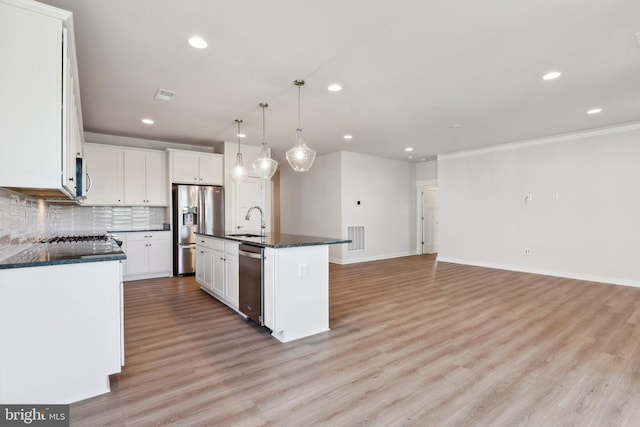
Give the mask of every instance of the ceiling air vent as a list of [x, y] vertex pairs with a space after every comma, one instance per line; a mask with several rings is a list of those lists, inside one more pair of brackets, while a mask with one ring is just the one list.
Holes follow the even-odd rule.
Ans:
[[178, 93], [176, 92], [164, 89], [158, 89], [158, 90], [155, 95], [155, 99], [161, 100], [164, 101], [169, 101]]

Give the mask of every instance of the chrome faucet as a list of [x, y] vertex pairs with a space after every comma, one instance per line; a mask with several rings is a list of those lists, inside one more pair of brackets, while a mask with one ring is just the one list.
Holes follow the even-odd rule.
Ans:
[[254, 206], [250, 208], [245, 216], [245, 220], [249, 221], [250, 219], [251, 212], [255, 209], [256, 209], [260, 212], [261, 218], [261, 234], [265, 236], [265, 232], [266, 226], [264, 222], [263, 212], [261, 208], [258, 206]]

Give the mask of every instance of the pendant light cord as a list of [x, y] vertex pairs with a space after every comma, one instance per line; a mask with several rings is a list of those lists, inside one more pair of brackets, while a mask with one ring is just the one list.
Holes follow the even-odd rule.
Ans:
[[265, 109], [267, 105], [268, 104], [261, 104], [262, 109], [263, 121], [263, 139], [262, 143], [263, 145], [266, 144], [265, 125]]
[[301, 130], [300, 117], [300, 100], [301, 96], [300, 94], [301, 90], [301, 86], [299, 84], [298, 86], [298, 130]]
[[240, 153], [240, 123], [242, 123], [242, 120], [238, 119], [236, 119], [238, 131], [237, 132], [237, 137], [238, 149], [238, 153]]

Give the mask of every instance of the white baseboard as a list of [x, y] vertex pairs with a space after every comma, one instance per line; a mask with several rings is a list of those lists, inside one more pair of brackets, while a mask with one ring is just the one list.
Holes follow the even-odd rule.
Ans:
[[519, 266], [505, 264], [489, 263], [480, 261], [443, 257], [438, 256], [437, 261], [444, 262], [467, 265], [491, 268], [544, 275], [567, 278], [595, 282], [610, 284], [636, 287], [640, 287], [640, 281], [623, 278], [619, 278], [576, 273]]
[[395, 258], [407, 256], [413, 256], [417, 254], [411, 250], [406, 252], [395, 253], [389, 254], [385, 254], [358, 258], [348, 259], [330, 258], [329, 262], [343, 265], [364, 262]]

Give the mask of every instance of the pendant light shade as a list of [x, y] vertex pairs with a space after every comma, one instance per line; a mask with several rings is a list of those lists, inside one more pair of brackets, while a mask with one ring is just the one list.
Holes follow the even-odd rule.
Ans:
[[311, 169], [314, 162], [316, 154], [316, 151], [307, 146], [301, 135], [302, 130], [300, 124], [300, 87], [306, 83], [302, 80], [295, 80], [294, 83], [298, 88], [298, 126], [296, 130], [296, 142], [295, 146], [286, 152], [286, 157], [293, 170], [297, 172], [305, 172]]
[[239, 119], [235, 119], [238, 129], [237, 136], [238, 146], [238, 150], [236, 158], [236, 163], [230, 172], [232, 180], [236, 183], [241, 183], [246, 181], [248, 177], [249, 173], [248, 169], [245, 166], [244, 168], [242, 156], [240, 149], [240, 125], [243, 121]]
[[266, 103], [261, 103], [258, 105], [262, 108], [263, 118], [263, 136], [260, 156], [252, 162], [253, 169], [258, 176], [263, 179], [271, 179], [277, 170], [278, 162], [271, 158], [270, 149], [266, 142], [265, 135], [265, 109], [269, 105]]

